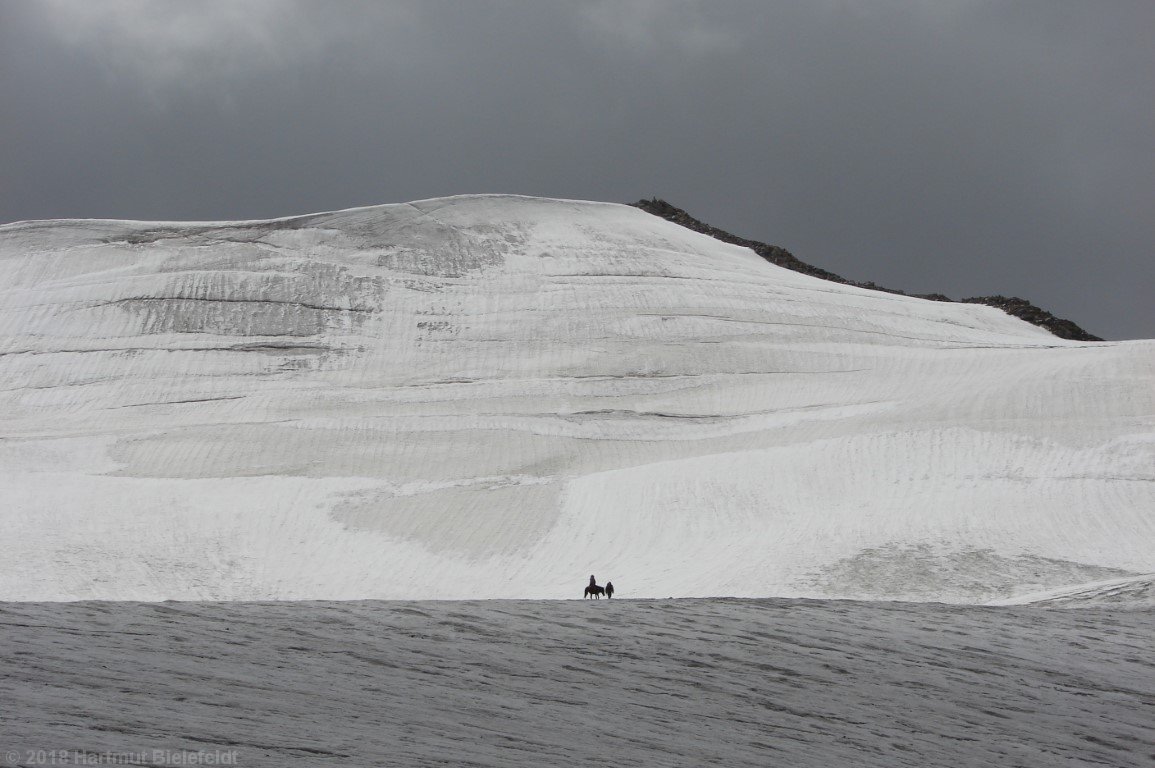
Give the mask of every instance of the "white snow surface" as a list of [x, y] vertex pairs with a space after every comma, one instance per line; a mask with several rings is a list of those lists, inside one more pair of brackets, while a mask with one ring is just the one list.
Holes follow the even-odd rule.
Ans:
[[628, 206], [504, 196], [465, 196], [265, 221], [164, 223], [81, 220], [19, 223], [0, 227], [0, 521], [7, 545], [0, 563], [0, 600], [163, 600], [550, 598], [577, 596], [591, 572], [631, 596], [796, 596], [986, 602], [1155, 573], [1155, 342], [1067, 342], [991, 307], [934, 302], [831, 283], [772, 266], [749, 250], [718, 242]]

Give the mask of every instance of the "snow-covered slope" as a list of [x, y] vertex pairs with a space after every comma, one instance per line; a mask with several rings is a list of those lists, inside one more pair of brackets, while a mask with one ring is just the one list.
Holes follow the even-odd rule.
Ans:
[[1155, 609], [1155, 574], [1147, 574], [1076, 585], [1070, 585], [1060, 588], [1025, 594], [992, 602], [993, 605], [1012, 606], [1031, 604], [1067, 608], [1099, 607], [1138, 610]]
[[269, 221], [195, 224], [94, 221], [31, 222], [0, 226], [0, 522], [8, 545], [0, 562], [0, 599], [49, 600], [82, 598], [155, 599], [570, 597], [595, 573], [629, 595], [798, 595], [977, 602], [1155, 571], [1155, 342], [1074, 343], [984, 306], [938, 303], [830, 283], [771, 266], [748, 250], [724, 244], [627, 206], [499, 196], [450, 198]]

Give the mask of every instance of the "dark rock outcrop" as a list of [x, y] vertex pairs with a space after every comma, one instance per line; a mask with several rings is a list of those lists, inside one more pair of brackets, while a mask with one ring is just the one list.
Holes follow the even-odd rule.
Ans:
[[995, 295], [991, 296], [964, 298], [959, 302], [982, 304], [998, 308], [1011, 315], [1046, 329], [1060, 338], [1083, 341], [1103, 341], [1103, 339], [1088, 333], [1072, 321], [1058, 317], [1022, 298]]
[[845, 284], [854, 284], [838, 275], [800, 261], [784, 248], [742, 238], [706, 224], [692, 217], [685, 211], [657, 198], [649, 200], [640, 200], [632, 205], [667, 220], [721, 241], [751, 249], [768, 261], [782, 267], [812, 276]]
[[[724, 242], [748, 248], [775, 265], [815, 277], [839, 283], [901, 295], [909, 295], [928, 300], [950, 302], [955, 301], [942, 293], [922, 294], [908, 294], [903, 291], [884, 287], [871, 282], [856, 282], [820, 268], [802, 262], [784, 248], [740, 237], [702, 222], [681, 209], [661, 199], [653, 198], [649, 200], [639, 200], [631, 205], [654, 215]], [[1102, 341], [1103, 339], [1088, 333], [1072, 321], [1060, 318], [1022, 298], [998, 296], [963, 298], [960, 303], [983, 304], [1001, 309], [1011, 315], [1043, 328], [1060, 338], [1083, 341]]]

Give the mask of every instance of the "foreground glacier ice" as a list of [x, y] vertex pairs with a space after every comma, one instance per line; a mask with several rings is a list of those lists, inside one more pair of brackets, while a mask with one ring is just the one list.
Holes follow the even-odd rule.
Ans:
[[0, 598], [13, 600], [577, 597], [590, 572], [613, 580], [624, 596], [816, 596], [980, 602], [1137, 578], [1155, 571], [1155, 342], [1070, 343], [990, 307], [932, 302], [827, 282], [772, 266], [748, 250], [719, 242], [624, 205], [473, 195], [256, 222], [166, 223], [103, 221], [24, 222], [0, 227], [0, 521], [8, 546], [0, 564]]
[[626, 766], [966, 767], [1019, 766], [1024, 768], [1149, 767], [1155, 748], [1150, 712], [1155, 700], [1155, 674], [1150, 645], [1155, 613], [1142, 610], [1003, 608], [903, 603], [773, 600], [616, 600], [586, 601], [175, 603], [0, 603], [0, 750], [0, 765], [46, 765], [38, 750], [65, 752], [58, 765], [111, 765], [90, 755], [165, 752], [178, 756], [134, 761], [152, 765], [209, 764], [180, 758], [197, 752], [230, 757], [240, 766]]

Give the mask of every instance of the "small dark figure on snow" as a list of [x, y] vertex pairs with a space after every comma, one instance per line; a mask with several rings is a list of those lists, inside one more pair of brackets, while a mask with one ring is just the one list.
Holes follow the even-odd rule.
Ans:
[[592, 597], [599, 600], [601, 595], [606, 593], [605, 591], [601, 586], [597, 585], [594, 575], [591, 574], [589, 584], [584, 591], [583, 598]]
[[604, 591], [608, 599], [609, 598], [613, 598], [614, 588], [613, 583], [608, 581], [605, 586]]

